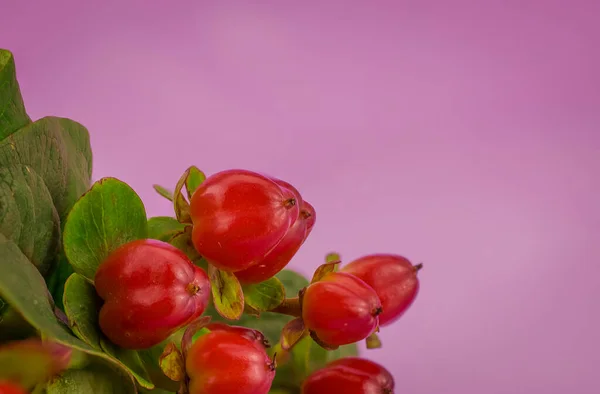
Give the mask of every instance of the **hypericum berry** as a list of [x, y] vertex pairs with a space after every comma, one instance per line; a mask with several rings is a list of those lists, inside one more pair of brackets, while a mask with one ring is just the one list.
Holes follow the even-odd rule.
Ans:
[[394, 391], [394, 381], [392, 375], [382, 366], [372, 361], [360, 358], [349, 358], [337, 360], [329, 364], [324, 368], [313, 373], [303, 382], [302, 390], [302, 394], [326, 394], [333, 393], [356, 394], [392, 394]]
[[339, 346], [356, 342], [366, 338], [375, 331], [378, 326], [378, 315], [382, 313], [381, 302], [373, 289], [360, 279], [350, 274], [339, 272], [333, 272], [326, 275], [319, 281], [308, 286], [303, 296], [302, 317], [306, 328], [316, 334], [319, 340], [328, 345]]
[[0, 381], [0, 394], [28, 394], [25, 390], [15, 383], [8, 381], [3, 381]]
[[262, 332], [247, 327], [230, 325], [223, 323], [216, 322], [214, 323], [210, 323], [205, 327], [210, 331], [224, 331], [236, 333], [239, 335], [244, 336], [263, 348], [267, 348], [271, 346], [268, 341]]
[[250, 267], [244, 270], [235, 273], [241, 283], [259, 283], [272, 277], [284, 268], [285, 268], [298, 251], [306, 239], [309, 225], [311, 230], [314, 224], [316, 216], [314, 209], [310, 204], [303, 202], [303, 206], [300, 212], [300, 217], [290, 228], [286, 234], [273, 250], [268, 253], [262, 260]]
[[190, 204], [190, 210], [193, 223], [192, 241], [197, 251], [207, 260], [216, 267], [223, 270], [233, 272], [245, 269], [256, 263], [275, 247], [298, 217], [299, 209], [294, 193], [280, 186], [272, 180], [262, 175], [247, 170], [229, 170], [214, 174], [206, 179], [193, 194]]
[[267, 394], [271, 387], [275, 374], [275, 365], [266, 353], [265, 349], [257, 346], [255, 342], [243, 335], [233, 332], [221, 330], [217, 330], [199, 337], [193, 344], [187, 354], [186, 363], [186, 371], [189, 378], [189, 394]]
[[176, 331], [197, 318], [204, 312], [210, 298], [210, 285], [208, 277], [204, 270], [194, 265], [183, 252], [171, 245], [161, 241], [147, 239], [130, 242], [115, 250], [100, 266], [95, 276], [95, 284], [97, 292], [104, 302], [100, 311], [99, 324], [102, 331], [112, 342], [124, 348], [133, 349], [143, 349], [151, 347], [165, 340]]
[[357, 276], [372, 287], [379, 296], [384, 311], [379, 317], [379, 325], [383, 326], [391, 324], [406, 312], [416, 298], [419, 288], [419, 281], [416, 273], [422, 268], [421, 264], [413, 266], [409, 260], [402, 256], [389, 254], [373, 254], [358, 259], [343, 267], [341, 271]]
[[364, 358], [356, 357], [346, 357], [334, 361], [328, 364], [328, 366], [333, 367], [343, 366], [368, 375], [377, 382], [380, 387], [386, 392], [392, 393], [395, 385], [393, 376], [391, 374], [385, 367], [373, 361]]

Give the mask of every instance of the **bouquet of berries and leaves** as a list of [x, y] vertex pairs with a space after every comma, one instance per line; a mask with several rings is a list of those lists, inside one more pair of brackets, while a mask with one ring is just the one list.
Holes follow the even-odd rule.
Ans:
[[172, 216], [148, 217], [142, 200], [130, 186], [116, 178], [105, 177], [92, 184], [92, 153], [87, 129], [80, 124], [67, 118], [47, 117], [34, 121], [27, 115], [16, 77], [15, 64], [11, 51], [0, 50], [0, 394], [40, 393], [55, 394], [93, 393], [262, 394], [393, 394], [395, 380], [384, 366], [358, 356], [357, 343], [365, 340], [367, 349], [381, 346], [377, 332], [397, 320], [412, 305], [419, 288], [417, 273], [421, 267], [396, 254], [372, 254], [344, 264], [337, 253], [330, 253], [309, 279], [286, 267], [309, 236], [317, 218], [315, 207], [289, 182], [247, 170], [233, 169], [207, 175], [192, 165], [169, 187], [153, 186], [173, 208]]

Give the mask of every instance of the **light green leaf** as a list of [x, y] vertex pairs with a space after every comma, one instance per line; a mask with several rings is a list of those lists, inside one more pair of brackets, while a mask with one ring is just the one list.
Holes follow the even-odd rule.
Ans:
[[69, 119], [53, 117], [45, 117], [33, 123], [29, 123], [0, 141], [0, 168], [20, 164], [28, 166], [43, 179], [49, 191], [60, 218], [64, 219], [75, 202], [89, 188], [92, 171], [92, 155], [88, 131], [80, 124]]
[[98, 324], [98, 317], [101, 304], [101, 301], [97, 295], [94, 287], [81, 275], [74, 273], [68, 279], [65, 284], [64, 291], [64, 302], [65, 312], [72, 330], [77, 337], [96, 349], [101, 350], [101, 335]]
[[267, 311], [277, 307], [284, 301], [286, 295], [284, 286], [280, 280], [274, 277], [260, 283], [247, 285], [243, 287], [245, 300], [246, 304], [259, 311]]
[[18, 82], [16, 78], [16, 72], [14, 59], [11, 52], [0, 48], [0, 140], [1, 140], [32, 121], [26, 113]]
[[[54, 341], [72, 348], [109, 361], [126, 371], [131, 370], [122, 361], [116, 360], [105, 353], [99, 351], [72, 335], [66, 326], [62, 325], [57, 319], [49, 300], [46, 286], [43, 278], [37, 269], [27, 259], [16, 245], [0, 233], [0, 256], [2, 256], [2, 264], [0, 264], [0, 296], [12, 307], [19, 311], [23, 318], [42, 333], [46, 337], [50, 338]], [[154, 385], [146, 383], [146, 379], [138, 379], [140, 384], [149, 388]]]
[[191, 198], [196, 189], [206, 180], [206, 175], [200, 170], [194, 166], [189, 167], [189, 172], [185, 182], [187, 194], [188, 197], [191, 201]]
[[129, 394], [137, 392], [136, 388], [131, 380], [121, 374], [113, 368], [107, 365], [99, 363], [96, 363], [86, 368], [79, 370], [69, 370], [52, 381], [46, 388], [48, 394], [73, 394], [77, 393], [104, 394]]
[[208, 273], [210, 280], [214, 306], [218, 313], [223, 317], [230, 320], [239, 320], [242, 315], [244, 308], [244, 295], [240, 284], [236, 276], [232, 273], [220, 270], [209, 264]]
[[79, 273], [92, 282], [97, 269], [112, 251], [129, 242], [147, 237], [147, 220], [144, 206], [138, 195], [125, 183], [114, 178], [104, 178], [94, 184], [91, 189], [76, 203], [69, 215], [65, 226], [63, 238], [64, 251], [75, 272]]
[[41, 177], [34, 172], [30, 167], [22, 165], [15, 165], [10, 167], [0, 168], [0, 232], [17, 244], [28, 259], [44, 274], [48, 271], [56, 257], [56, 252], [59, 246], [60, 232], [60, 224], [58, 214], [54, 206], [49, 192]]
[[176, 218], [165, 216], [159, 216], [148, 219], [148, 238], [160, 240], [166, 242], [179, 232], [184, 230], [185, 226], [184, 224], [178, 222]]
[[165, 187], [156, 184], [154, 185], [153, 186], [154, 190], [160, 195], [170, 201], [173, 201], [173, 193]]

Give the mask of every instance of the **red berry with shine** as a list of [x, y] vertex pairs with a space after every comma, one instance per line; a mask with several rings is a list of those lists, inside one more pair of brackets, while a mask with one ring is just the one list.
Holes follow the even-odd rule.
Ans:
[[403, 315], [413, 303], [419, 290], [419, 280], [416, 274], [422, 265], [413, 266], [409, 260], [401, 256], [389, 254], [374, 254], [359, 258], [343, 267], [341, 271], [357, 276], [372, 287], [378, 295], [382, 304], [383, 312], [379, 317], [380, 326], [385, 326], [391, 324]]
[[236, 333], [239, 335], [244, 336], [263, 348], [266, 348], [270, 346], [268, 341], [264, 335], [260, 331], [252, 329], [247, 327], [230, 325], [224, 323], [216, 322], [207, 325], [206, 328], [211, 331], [224, 331]]
[[189, 387], [189, 394], [267, 394], [271, 387], [275, 374], [275, 368], [264, 348], [257, 347], [255, 342], [237, 333], [225, 330], [216, 330], [202, 336], [195, 341], [188, 352], [186, 360], [186, 371], [190, 380]]
[[183, 252], [171, 245], [161, 241], [148, 239], [130, 242], [115, 250], [100, 266], [95, 276], [95, 284], [98, 294], [104, 301], [99, 318], [100, 328], [110, 341], [124, 348], [133, 349], [143, 349], [151, 347], [165, 340], [176, 331], [197, 318], [204, 312], [210, 298], [210, 284], [207, 274], [200, 268], [194, 265]]
[[8, 381], [0, 381], [0, 394], [28, 394], [25, 390], [15, 383]]
[[333, 393], [356, 394], [392, 394], [394, 391], [394, 381], [392, 375], [382, 366], [369, 360], [354, 357], [356, 358], [343, 359], [337, 360], [329, 364], [325, 368], [316, 371], [307, 378], [303, 383], [302, 390], [302, 394], [326, 394]]
[[378, 316], [382, 310], [380, 301], [374, 290], [367, 284], [355, 276], [340, 272], [333, 272], [326, 275], [319, 281], [308, 286], [305, 292], [303, 300], [302, 315], [306, 328], [313, 332], [323, 342], [328, 345], [339, 346], [356, 342], [366, 338], [375, 331], [378, 326]]
[[286, 234], [276, 247], [270, 252], [260, 261], [254, 265], [244, 270], [235, 273], [240, 282], [245, 284], [252, 283], [259, 283], [272, 277], [285, 268], [298, 251], [306, 239], [309, 224], [314, 225], [316, 214], [313, 207], [309, 204], [303, 201], [303, 206], [301, 210], [299, 219], [292, 225]]
[[248, 268], [259, 261], [278, 244], [298, 217], [299, 209], [294, 193], [285, 188], [280, 187], [276, 182], [260, 174], [244, 170], [230, 170], [217, 173], [207, 178], [193, 194], [190, 204], [190, 210], [193, 223], [192, 241], [197, 251], [214, 266], [225, 271], [234, 272]]

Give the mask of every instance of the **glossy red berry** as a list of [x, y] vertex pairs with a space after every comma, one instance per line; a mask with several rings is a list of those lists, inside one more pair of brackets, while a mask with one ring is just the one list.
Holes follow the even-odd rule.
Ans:
[[305, 201], [303, 201], [303, 206], [305, 211], [310, 213], [310, 217], [306, 220], [306, 227], [307, 227], [305, 235], [305, 240], [307, 239], [313, 228], [316, 222], [316, 212], [314, 207], [309, 203]]
[[256, 263], [275, 247], [298, 217], [299, 210], [294, 193], [280, 186], [272, 180], [262, 175], [244, 170], [229, 170], [217, 173], [207, 178], [194, 193], [191, 199], [190, 208], [193, 225], [192, 240], [197, 251], [207, 260], [219, 269], [232, 272], [243, 270]]
[[392, 394], [394, 391], [394, 380], [390, 373], [382, 366], [372, 361], [360, 358], [350, 358], [337, 360], [329, 364], [324, 368], [313, 373], [303, 382], [302, 390], [302, 394], [326, 394], [333, 393], [356, 394]]
[[366, 338], [375, 331], [378, 326], [378, 316], [382, 311], [380, 300], [374, 290], [363, 281], [352, 275], [340, 272], [334, 272], [326, 275], [319, 281], [308, 286], [303, 297], [302, 317], [306, 328], [314, 333], [320, 341], [332, 346], [339, 346], [356, 342]]
[[147, 239], [130, 242], [115, 250], [100, 266], [95, 276], [95, 284], [97, 292], [104, 302], [100, 311], [99, 322], [102, 332], [114, 343], [124, 348], [133, 349], [146, 349], [163, 341], [176, 331], [197, 318], [204, 312], [210, 298], [210, 284], [207, 274], [200, 268], [196, 266], [178, 249], [165, 242]]
[[8, 381], [0, 381], [0, 394], [28, 394], [25, 390], [15, 383]]
[[390, 372], [383, 366], [373, 361], [359, 357], [346, 357], [334, 361], [328, 364], [329, 367], [341, 366], [355, 370], [368, 375], [377, 382], [380, 387], [386, 390], [390, 393], [393, 392], [394, 386], [394, 379]]
[[249, 339], [255, 343], [263, 348], [267, 348], [271, 346], [268, 341], [264, 335], [260, 331], [252, 329], [247, 327], [230, 325], [223, 323], [216, 322], [214, 323], [210, 323], [205, 327], [210, 331], [224, 331], [236, 333]]
[[357, 276], [372, 287], [379, 296], [384, 311], [379, 317], [380, 327], [391, 324], [404, 314], [414, 301], [419, 289], [419, 280], [416, 274], [422, 265], [413, 266], [409, 260], [401, 256], [389, 254], [375, 254], [360, 258], [343, 267], [341, 271]]
[[250, 267], [244, 270], [235, 273], [240, 282], [245, 284], [252, 283], [259, 283], [272, 277], [285, 268], [298, 251], [306, 239], [309, 223], [311, 228], [314, 224], [316, 215], [314, 208], [309, 204], [303, 201], [303, 206], [301, 210], [299, 219], [292, 225], [286, 234], [276, 247], [257, 263]]
[[275, 374], [275, 368], [273, 362], [269, 358], [264, 348], [257, 347], [255, 342], [237, 333], [224, 330], [217, 330], [204, 335], [196, 340], [188, 352], [186, 360], [186, 371], [190, 380], [189, 387], [189, 394], [267, 394], [271, 387]]

